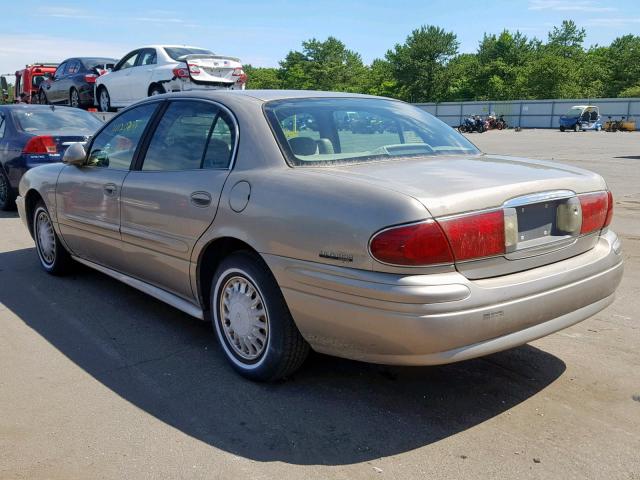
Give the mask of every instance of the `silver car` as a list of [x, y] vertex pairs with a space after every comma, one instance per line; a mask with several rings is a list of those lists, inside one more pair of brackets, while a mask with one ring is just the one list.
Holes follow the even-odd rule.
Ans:
[[370, 362], [405, 365], [432, 365], [464, 360], [520, 345], [585, 320], [611, 303], [623, 272], [620, 240], [609, 227], [614, 202], [602, 177], [589, 171], [549, 162], [483, 154], [460, 134], [422, 110], [399, 101], [362, 95], [293, 91], [216, 91], [162, 95], [141, 102], [114, 116], [86, 145], [74, 144], [65, 152], [64, 162], [31, 169], [22, 179], [17, 202], [21, 216], [34, 238], [41, 266], [49, 273], [62, 274], [77, 260], [198, 318], [211, 320], [220, 345], [234, 369], [255, 380], [274, 380], [291, 374], [301, 366], [310, 348], [323, 353]]

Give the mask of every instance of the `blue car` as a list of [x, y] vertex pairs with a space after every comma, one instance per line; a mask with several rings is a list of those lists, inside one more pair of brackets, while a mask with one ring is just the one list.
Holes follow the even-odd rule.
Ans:
[[20, 179], [27, 170], [39, 165], [61, 161], [64, 151], [71, 142], [85, 142], [102, 125], [101, 121], [93, 115], [83, 110], [67, 107], [57, 107], [38, 105], [17, 104], [0, 106], [0, 210], [12, 210], [15, 206], [15, 199]]
[[577, 131], [584, 130], [591, 130], [600, 131], [602, 128], [602, 124], [598, 106], [581, 105], [571, 107], [566, 114], [561, 116], [559, 120], [560, 126], [560, 131], [571, 130]]

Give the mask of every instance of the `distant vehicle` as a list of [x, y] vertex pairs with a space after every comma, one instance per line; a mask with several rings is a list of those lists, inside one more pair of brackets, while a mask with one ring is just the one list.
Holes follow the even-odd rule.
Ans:
[[53, 76], [42, 81], [38, 93], [38, 99], [40, 104], [56, 104], [69, 105], [73, 107], [85, 108], [94, 106], [94, 86], [97, 78], [112, 69], [117, 62], [116, 58], [71, 58], [62, 62], [56, 70]]
[[576, 132], [582, 130], [592, 130], [599, 131], [603, 128], [599, 111], [599, 106], [579, 105], [570, 108], [565, 115], [561, 116], [559, 121], [560, 125], [560, 131], [563, 132], [568, 129], [572, 129]]
[[38, 94], [40, 84], [47, 78], [53, 75], [57, 67], [58, 63], [49, 63], [38, 62], [28, 65], [23, 69], [15, 72], [15, 83], [12, 98], [8, 98], [8, 92], [4, 92], [5, 88], [4, 86], [7, 82], [5, 76], [2, 77], [3, 98], [8, 103], [38, 103]]
[[195, 47], [153, 45], [134, 50], [123, 57], [110, 73], [99, 78], [96, 82], [96, 102], [100, 110], [104, 112], [117, 108], [124, 107], [149, 96], [170, 92], [215, 89], [244, 89], [247, 78], [239, 59], [215, 54], [209, 50]]
[[486, 129], [486, 124], [478, 115], [469, 117], [463, 119], [463, 123], [458, 127], [458, 131], [462, 133], [470, 133], [474, 132], [483, 133]]
[[85, 142], [103, 123], [88, 112], [72, 108], [35, 105], [2, 105], [0, 109], [0, 210], [9, 210], [13, 208], [19, 182], [25, 172], [31, 168], [44, 164], [60, 162], [68, 144], [75, 142]]

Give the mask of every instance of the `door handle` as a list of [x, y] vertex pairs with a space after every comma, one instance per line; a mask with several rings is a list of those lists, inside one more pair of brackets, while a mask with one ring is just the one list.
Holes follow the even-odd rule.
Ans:
[[107, 196], [112, 196], [116, 193], [117, 189], [117, 186], [114, 184], [107, 184], [103, 186], [104, 192]]
[[210, 205], [212, 199], [210, 194], [206, 192], [193, 192], [191, 195], [191, 203], [199, 207], [206, 207]]

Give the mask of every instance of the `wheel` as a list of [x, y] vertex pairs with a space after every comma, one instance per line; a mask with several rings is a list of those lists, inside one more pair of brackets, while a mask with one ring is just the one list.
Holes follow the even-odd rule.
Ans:
[[459, 132], [461, 133], [465, 133], [467, 130], [465, 126], [463, 125], [462, 125], [458, 127]]
[[48, 211], [44, 203], [40, 200], [36, 205], [33, 217], [33, 234], [36, 244], [36, 248], [41, 265], [45, 271], [53, 275], [62, 275], [66, 273], [70, 270], [72, 263], [71, 257], [65, 248], [61, 243], [54, 229], [53, 224]]
[[149, 96], [153, 96], [166, 93], [163, 87], [159, 85], [156, 85], [152, 86], [149, 92]]
[[110, 101], [110, 97], [108, 92], [105, 87], [100, 87], [98, 94], [98, 107], [101, 112], [108, 112], [112, 111]]
[[561, 132], [565, 132], [565, 128], [564, 126], [560, 126], [560, 130]]
[[309, 352], [309, 346], [298, 331], [275, 279], [260, 257], [250, 252], [236, 252], [222, 261], [213, 278], [211, 296], [211, 310], [215, 334], [227, 359], [238, 373], [252, 380], [261, 381], [274, 381], [290, 375], [302, 365]]
[[70, 90], [69, 101], [69, 105], [72, 107], [79, 108], [81, 107], [80, 102], [80, 98], [77, 89], [73, 88]]
[[497, 122], [497, 128], [498, 130], [502, 130], [504, 128], [503, 123], [499, 122], [498, 124]]
[[0, 210], [7, 211], [15, 209], [15, 193], [12, 188], [6, 175], [0, 166]]

